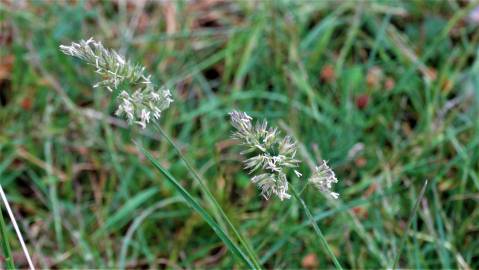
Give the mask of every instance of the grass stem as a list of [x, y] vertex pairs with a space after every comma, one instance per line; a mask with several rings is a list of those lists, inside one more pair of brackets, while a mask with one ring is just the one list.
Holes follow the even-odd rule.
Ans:
[[313, 226], [314, 230], [316, 233], [327, 253], [333, 262], [337, 269], [342, 269], [341, 265], [332, 251], [324, 236], [319, 227], [315, 221], [313, 215], [304, 201], [297, 192], [291, 184], [290, 189], [294, 197], [299, 201], [307, 216]]
[[252, 269], [256, 269], [256, 267], [250, 260], [243, 252], [242, 250], [228, 235], [210, 215], [193, 197], [187, 190], [183, 188], [180, 184], [154, 157], [139, 144], [137, 142], [137, 146], [139, 149], [155, 167], [155, 168], [159, 170], [181, 195], [185, 199], [186, 203], [196, 211], [207, 223], [211, 228], [230, 250], [232, 253], [242, 260], [245, 265]]
[[182, 153], [178, 146], [174, 142], [163, 130], [157, 123], [156, 125], [157, 128], [161, 134], [170, 144], [175, 150], [183, 161], [197, 183], [199, 184], [200, 188], [205, 194], [209, 203], [211, 204], [213, 208], [217, 210], [221, 217], [227, 224], [241, 244], [245, 249], [256, 269], [263, 269], [256, 254], [253, 250], [251, 246], [236, 228], [233, 224], [217, 201], [209, 190], [209, 189], [201, 178], [198, 172], [194, 168], [188, 160]]

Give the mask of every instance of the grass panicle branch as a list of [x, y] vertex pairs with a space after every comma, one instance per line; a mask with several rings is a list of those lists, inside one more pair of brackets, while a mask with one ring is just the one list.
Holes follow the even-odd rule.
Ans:
[[[230, 113], [232, 126], [237, 130], [232, 136], [241, 142], [247, 149], [241, 153], [251, 156], [243, 162], [245, 169], [257, 174], [251, 178], [251, 182], [257, 185], [261, 191], [261, 195], [268, 200], [274, 193], [280, 200], [289, 199], [291, 196], [287, 193], [288, 187], [287, 173], [288, 169], [297, 167], [300, 161], [295, 158], [297, 148], [296, 143], [290, 136], [281, 137], [277, 129], [269, 127], [266, 121], [260, 122], [253, 125], [251, 116], [243, 112], [234, 111]], [[295, 170], [296, 175], [301, 174]]]
[[327, 162], [323, 160], [319, 166], [316, 166], [310, 178], [308, 179], [309, 183], [313, 184], [317, 189], [327, 196], [336, 199], [339, 197], [339, 193], [333, 192], [331, 191], [333, 184], [339, 183], [337, 179], [333, 170], [328, 166]]

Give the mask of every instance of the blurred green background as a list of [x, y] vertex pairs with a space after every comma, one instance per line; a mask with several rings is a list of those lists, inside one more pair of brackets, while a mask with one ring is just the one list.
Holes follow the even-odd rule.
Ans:
[[[125, 121], [114, 116], [115, 105], [108, 91], [90, 87], [98, 79], [92, 69], [59, 51], [57, 46], [92, 37], [119, 51], [133, 61], [145, 65], [155, 81], [172, 88], [175, 102], [161, 117], [161, 125], [198, 169], [232, 221], [249, 240], [266, 268], [333, 268], [296, 201], [263, 200], [243, 169], [238, 148], [230, 137], [232, 131], [227, 114], [234, 109], [245, 111], [255, 118], [263, 118], [300, 141], [301, 170], [307, 172], [321, 159], [327, 159], [340, 181], [335, 190], [341, 194], [339, 201], [326, 200], [317, 190], [306, 188], [303, 195], [340, 262], [345, 268], [383, 268], [391, 264], [398, 252], [401, 236], [408, 234], [398, 265], [409, 268], [450, 268], [477, 269], [479, 265], [479, 116], [478, 71], [479, 12], [473, 1], [225, 1], [221, 0], [175, 1], [22, 1], [4, 0], [0, 5], [0, 181], [8, 196], [37, 266], [43, 268], [99, 268], [124, 266], [130, 268], [243, 268], [203, 220], [182, 202], [181, 197], [139, 152], [132, 140], [141, 141], [180, 182], [206, 206], [205, 201], [181, 160], [158, 133], [128, 128]], [[427, 178], [430, 182], [409, 230], [405, 230], [420, 190]], [[10, 243], [18, 266], [26, 265], [13, 231], [9, 226]], [[301, 189], [305, 183], [296, 179], [291, 183]]]

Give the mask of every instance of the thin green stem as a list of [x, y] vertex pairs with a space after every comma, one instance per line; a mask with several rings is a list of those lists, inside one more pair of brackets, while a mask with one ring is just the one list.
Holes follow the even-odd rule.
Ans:
[[400, 258], [401, 252], [405, 243], [409, 229], [416, 214], [419, 207], [420, 202], [424, 196], [426, 190], [428, 185], [428, 180], [426, 180], [415, 203], [415, 205], [409, 218], [407, 226], [403, 235], [401, 238], [399, 248], [398, 250], [391, 269], [396, 269], [396, 267], [398, 263]]
[[15, 269], [15, 267], [10, 247], [8, 240], [6, 227], [5, 222], [3, 216], [2, 210], [0, 208], [0, 227], [1, 243], [5, 259], [6, 268], [9, 269]]
[[262, 269], [261, 265], [258, 258], [250, 245], [244, 238], [236, 228], [233, 224], [217, 201], [209, 190], [205, 183], [201, 178], [198, 172], [194, 168], [188, 160], [182, 153], [178, 146], [174, 142], [164, 131], [160, 126], [160, 125], [156, 123], [157, 128], [161, 134], [170, 144], [176, 151], [181, 159], [183, 160], [186, 166], [191, 173], [193, 177], [199, 185], [201, 189], [206, 195], [208, 201], [214, 208], [218, 210], [220, 215], [226, 222], [234, 234], [241, 244], [245, 249], [256, 269]]
[[290, 190], [291, 190], [293, 195], [300, 203], [303, 208], [315, 231], [317, 235], [325, 249], [326, 249], [327, 253], [333, 262], [337, 269], [342, 269], [341, 265], [332, 251], [325, 238], [319, 227], [315, 221], [313, 215], [304, 201], [300, 196], [293, 186], [290, 186]]

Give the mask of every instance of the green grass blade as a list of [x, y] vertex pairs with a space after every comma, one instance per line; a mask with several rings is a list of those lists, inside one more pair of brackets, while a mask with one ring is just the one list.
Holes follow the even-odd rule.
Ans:
[[131, 214], [141, 206], [145, 202], [158, 192], [158, 188], [150, 188], [143, 192], [130, 199], [112, 216], [105, 222], [105, 225], [94, 235], [97, 237], [108, 231], [110, 231], [113, 226], [117, 225], [122, 222], [129, 220], [132, 215]]
[[[7, 230], [3, 215], [3, 212], [0, 206], [0, 208], [0, 243], [2, 247], [6, 269], [15, 269], [13, 258], [11, 253], [11, 249], [8, 240]], [[12, 155], [12, 156], [6, 159], [0, 165], [0, 175], [6, 166], [7, 167], [10, 162], [14, 160], [14, 155]]]
[[337, 269], [342, 269], [341, 265], [332, 251], [324, 236], [319, 227], [315, 221], [313, 216], [307, 205], [294, 188], [293, 186], [290, 186], [290, 190], [291, 190], [294, 197], [299, 201], [307, 216], [313, 226], [315, 232], [318, 237], [326, 250], [326, 252], [333, 262]]
[[209, 204], [211, 204], [212, 208], [216, 211], [227, 224], [241, 244], [245, 249], [251, 261], [254, 265], [256, 269], [262, 269], [259, 259], [249, 243], [247, 241], [236, 228], [226, 214], [215, 198], [209, 190], [204, 181], [203, 181], [198, 173], [191, 164], [171, 138], [165, 133], [159, 124], [155, 123], [155, 125], [164, 138], [169, 142], [184, 162], [189, 171], [197, 182], [201, 190], [205, 194]]
[[133, 220], [124, 237], [122, 241], [120, 252], [120, 256], [118, 262], [118, 269], [126, 269], [126, 260], [128, 248], [132, 239], [134, 234], [148, 217], [156, 211], [162, 208], [171, 204], [182, 202], [183, 204], [183, 200], [179, 197], [172, 197], [160, 201], [154, 205], [148, 208], [143, 211]]
[[340, 264], [338, 260], [329, 246], [327, 241], [323, 234], [319, 228], [318, 224], [314, 220], [314, 218], [305, 202], [301, 198], [296, 190], [291, 186], [290, 188], [293, 195], [300, 203], [303, 208], [306, 215], [313, 226], [315, 232], [321, 242], [326, 250], [327, 253], [333, 262], [337, 269], [343, 269]]
[[2, 210], [0, 208], [0, 229], [1, 241], [2, 248], [4, 255], [6, 267], [8, 269], [15, 269], [13, 258], [11, 253], [11, 249], [8, 241], [7, 232], [5, 222], [3, 216]]
[[193, 197], [188, 191], [184, 189], [172, 175], [165, 169], [162, 166], [154, 157], [139, 144], [137, 143], [138, 148], [147, 158], [154, 166], [159, 171], [164, 175], [166, 179], [170, 182], [185, 200], [189, 206], [193, 208], [208, 224], [218, 236], [225, 244], [231, 252], [241, 260], [244, 264], [253, 269], [255, 268], [254, 264], [250, 261], [237, 244], [235, 244], [221, 227], [213, 219], [207, 212]]
[[400, 255], [404, 245], [409, 229], [416, 214], [419, 208], [420, 201], [421, 201], [425, 193], [428, 184], [428, 180], [426, 180], [424, 184], [416, 201], [415, 205], [411, 214], [408, 221], [407, 226], [403, 235], [401, 238], [399, 248], [398, 250], [391, 269], [396, 269], [397, 264], [400, 258]]

